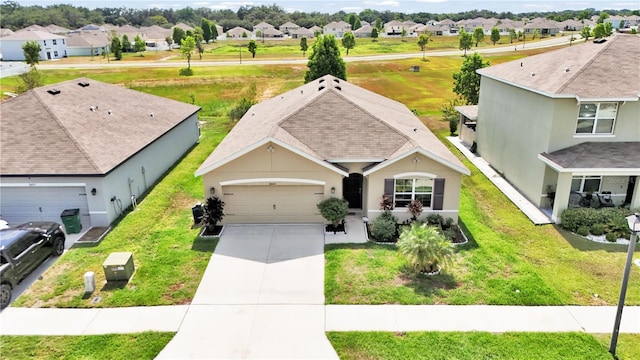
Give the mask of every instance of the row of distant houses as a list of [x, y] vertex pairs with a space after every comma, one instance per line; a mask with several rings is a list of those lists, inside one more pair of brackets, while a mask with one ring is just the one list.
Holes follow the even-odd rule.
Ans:
[[[24, 60], [22, 45], [27, 41], [35, 41], [41, 45], [41, 60], [47, 60], [75, 56], [96, 56], [108, 52], [110, 44], [110, 37], [114, 33], [121, 37], [126, 35], [132, 43], [137, 35], [144, 40], [150, 50], [165, 50], [171, 46], [165, 39], [172, 37], [174, 27], [181, 28], [186, 31], [195, 29], [185, 23], [180, 23], [171, 28], [163, 28], [159, 26], [142, 27], [138, 28], [128, 25], [118, 27], [110, 24], [100, 25], [91, 24], [75, 30], [66, 29], [56, 25], [43, 26], [35, 25], [13, 32], [7, 29], [0, 29], [0, 52], [4, 60]], [[512, 31], [528, 34], [538, 33], [542, 36], [554, 36], [564, 31], [580, 31], [586, 26], [594, 27], [597, 19], [583, 20], [568, 20], [560, 22], [542, 18], [518, 21], [509, 19], [485, 18], [479, 17], [472, 19], [466, 19], [455, 22], [449, 19], [438, 21], [430, 21], [425, 24], [408, 21], [399, 21], [395, 20], [385, 23], [378, 35], [384, 37], [402, 36], [415, 37], [425, 33], [434, 36], [457, 36], [462, 29], [471, 33], [477, 28], [482, 28], [486, 35], [490, 35], [493, 28], [497, 28], [502, 36], [507, 36]], [[287, 22], [277, 27], [265, 22], [258, 23], [251, 30], [240, 27], [235, 27], [225, 32], [222, 26], [216, 24], [219, 40], [232, 39], [252, 39], [313, 38], [319, 34], [329, 34], [341, 39], [348, 32], [352, 32], [355, 37], [362, 38], [372, 37], [374, 25], [362, 20], [362, 26], [354, 30], [350, 24], [344, 21], [330, 22], [322, 27], [316, 26], [309, 28], [302, 27], [292, 22]], [[614, 28], [621, 29], [637, 28], [640, 23], [640, 16], [612, 16], [606, 19]]]

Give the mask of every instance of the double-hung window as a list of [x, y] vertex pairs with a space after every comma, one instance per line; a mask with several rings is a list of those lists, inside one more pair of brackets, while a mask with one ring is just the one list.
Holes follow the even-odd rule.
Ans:
[[580, 104], [576, 130], [576, 134], [613, 134], [614, 125], [617, 112], [618, 103], [612, 102], [606, 103], [584, 103]]
[[573, 176], [571, 186], [571, 191], [582, 192], [586, 193], [599, 192], [602, 180], [602, 176]]
[[422, 203], [424, 207], [431, 207], [433, 191], [433, 179], [427, 178], [417, 178], [413, 179], [395, 179], [394, 194], [395, 207], [407, 207], [412, 200], [418, 200]]

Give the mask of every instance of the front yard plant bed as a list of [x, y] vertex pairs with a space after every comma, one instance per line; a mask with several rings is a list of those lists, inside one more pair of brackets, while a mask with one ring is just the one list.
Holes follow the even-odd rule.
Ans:
[[217, 225], [212, 229], [214, 230], [209, 230], [209, 228], [205, 227], [203, 227], [200, 233], [200, 237], [209, 238], [215, 237], [219, 237], [222, 233], [224, 228], [225, 227], [221, 225]]
[[[396, 231], [393, 237], [389, 240], [379, 239], [372, 235], [371, 230], [371, 224], [366, 222], [367, 236], [370, 242], [381, 244], [395, 244], [398, 240], [401, 228], [410, 225], [404, 224], [396, 224]], [[451, 239], [452, 243], [456, 245], [461, 245], [465, 244], [469, 241], [459, 226], [452, 227]]]
[[342, 222], [334, 226], [333, 224], [329, 224], [325, 225], [325, 233], [329, 234], [344, 233], [346, 234], [345, 222], [343, 220]]

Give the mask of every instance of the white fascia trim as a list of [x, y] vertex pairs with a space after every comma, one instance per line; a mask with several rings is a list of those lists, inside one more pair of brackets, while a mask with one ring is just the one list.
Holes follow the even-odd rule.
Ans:
[[267, 137], [262, 140], [242, 149], [223, 159], [203, 169], [201, 169], [195, 172], [195, 176], [201, 176], [214, 170], [219, 167], [224, 165], [266, 144], [271, 142], [307, 159], [315, 163], [333, 171], [343, 176], [347, 177], [349, 174], [324, 161], [318, 159], [303, 152], [296, 148], [291, 146], [271, 137]]
[[614, 98], [581, 98], [575, 94], [556, 94], [550, 93], [537, 89], [533, 88], [497, 77], [490, 75], [477, 71], [481, 75], [496, 81], [500, 82], [535, 93], [541, 95], [551, 98], [559, 99], [570, 98], [574, 98], [579, 102], [600, 102], [627, 101], [636, 101], [640, 100], [640, 93], [638, 98], [626, 98], [622, 97]]
[[327, 159], [328, 162], [333, 163], [366, 163], [381, 162], [385, 160], [384, 158], [365, 158], [361, 159]]
[[421, 172], [409, 172], [405, 173], [402, 173], [394, 175], [393, 176], [394, 179], [409, 178], [423, 177], [432, 178], [437, 178], [437, 175], [429, 173]]
[[86, 183], [0, 183], [0, 187], [14, 188], [31, 187], [86, 187]]
[[427, 151], [421, 148], [417, 148], [406, 153], [391, 160], [386, 161], [370, 169], [363, 174], [363, 176], [367, 176], [392, 164], [413, 154], [418, 153], [426, 157], [450, 168], [462, 174], [469, 176], [470, 172], [467, 168], [458, 166]]
[[307, 179], [289, 178], [251, 178], [247, 179], [239, 179], [220, 182], [220, 186], [240, 185], [244, 185], [264, 183], [286, 183], [290, 184], [313, 185], [321, 185], [323, 186], [327, 183], [324, 181]]
[[538, 153], [538, 158], [544, 163], [549, 166], [556, 171], [560, 173], [571, 173], [574, 175], [596, 175], [619, 176], [625, 176], [640, 175], [640, 170], [637, 168], [564, 168], [558, 164]]

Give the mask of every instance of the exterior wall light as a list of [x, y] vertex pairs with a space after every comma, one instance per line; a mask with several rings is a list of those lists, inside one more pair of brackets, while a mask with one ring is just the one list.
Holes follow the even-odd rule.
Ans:
[[97, 193], [97, 189], [96, 188], [93, 188], [91, 189], [91, 193], [94, 197]]
[[331, 187], [331, 193], [334, 194], [335, 194], [336, 190], [335, 187]]

